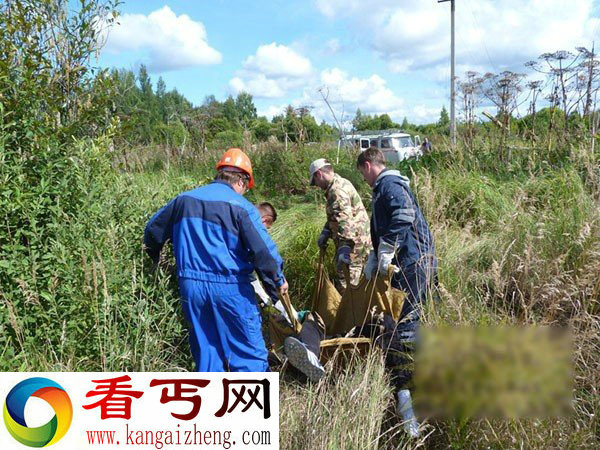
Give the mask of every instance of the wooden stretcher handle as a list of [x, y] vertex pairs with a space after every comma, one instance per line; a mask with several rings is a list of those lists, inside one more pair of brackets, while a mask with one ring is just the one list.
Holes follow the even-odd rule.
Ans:
[[311, 307], [311, 311], [317, 311], [319, 305], [316, 303], [319, 301], [323, 282], [324, 261], [325, 255], [325, 251], [322, 249], [320, 249], [318, 266], [317, 266], [316, 289], [316, 294], [312, 302]]
[[302, 327], [300, 323], [297, 318], [293, 312], [293, 309], [291, 304], [291, 300], [288, 293], [281, 295], [280, 293], [280, 297], [285, 310], [292, 323], [292, 325], [296, 333], [299, 333]]

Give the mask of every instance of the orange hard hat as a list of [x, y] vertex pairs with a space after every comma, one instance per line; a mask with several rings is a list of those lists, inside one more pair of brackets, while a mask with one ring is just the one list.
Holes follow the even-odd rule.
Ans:
[[255, 184], [251, 162], [249, 157], [239, 148], [229, 148], [218, 163], [215, 169], [219, 170], [225, 167], [229, 167], [238, 169], [245, 173], [250, 177], [248, 185], [249, 189], [253, 188]]

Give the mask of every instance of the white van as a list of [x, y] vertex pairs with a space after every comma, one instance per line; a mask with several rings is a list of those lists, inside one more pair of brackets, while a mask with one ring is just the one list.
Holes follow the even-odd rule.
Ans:
[[374, 132], [367, 132], [344, 135], [340, 142], [341, 145], [348, 146], [354, 146], [363, 151], [371, 146], [376, 147], [382, 151], [389, 162], [398, 162], [409, 158], [422, 156], [421, 140], [417, 134], [414, 138], [409, 134], [395, 131], [378, 131]]

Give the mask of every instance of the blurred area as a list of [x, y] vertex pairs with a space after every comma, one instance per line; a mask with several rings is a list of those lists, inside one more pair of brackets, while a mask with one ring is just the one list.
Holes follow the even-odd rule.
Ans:
[[526, 326], [504, 326], [458, 327], [441, 326], [425, 329], [422, 333], [420, 347], [415, 358], [415, 402], [420, 413], [430, 416], [459, 419], [466, 418], [544, 418], [565, 416], [571, 412], [573, 377], [571, 358], [572, 338], [568, 332], [557, 328]]

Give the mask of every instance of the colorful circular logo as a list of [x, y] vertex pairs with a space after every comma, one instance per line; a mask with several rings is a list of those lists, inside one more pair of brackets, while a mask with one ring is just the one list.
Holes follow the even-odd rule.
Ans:
[[[58, 441], [65, 435], [69, 428], [73, 417], [73, 410], [71, 401], [65, 390], [58, 384], [50, 379], [39, 377], [33, 377], [20, 382], [8, 393], [3, 410], [4, 422], [10, 434], [19, 442], [30, 447], [43, 447], [51, 445]], [[41, 398], [52, 407], [55, 413], [54, 417], [47, 423], [39, 427], [28, 427], [24, 417], [25, 405], [31, 396]]]

